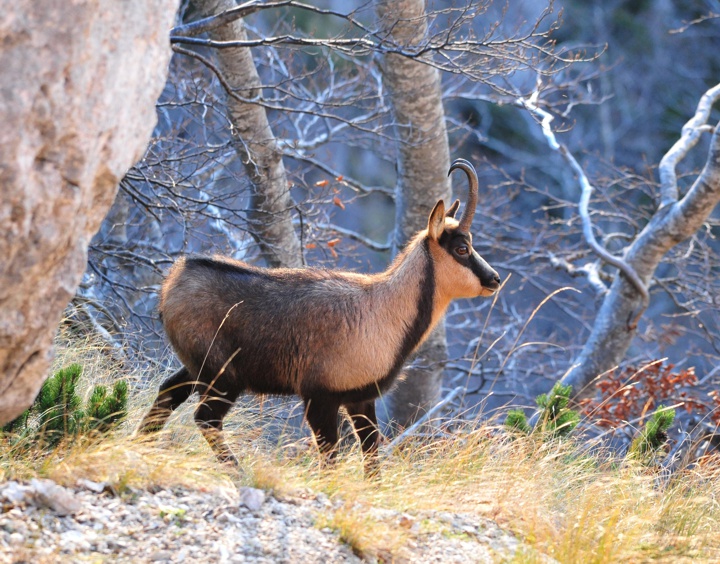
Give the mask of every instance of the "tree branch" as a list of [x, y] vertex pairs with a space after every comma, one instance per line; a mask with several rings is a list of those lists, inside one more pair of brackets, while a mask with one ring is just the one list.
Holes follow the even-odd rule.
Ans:
[[701, 98], [698, 104], [695, 115], [683, 126], [681, 137], [662, 158], [659, 165], [659, 171], [661, 186], [661, 198], [660, 207], [675, 203], [678, 199], [679, 195], [677, 184], [676, 166], [698, 142], [702, 133], [713, 130], [707, 123], [713, 106], [720, 96], [720, 84], [707, 91]]
[[[275, 100], [268, 100], [260, 96], [250, 98], [239, 94], [237, 89], [230, 85], [227, 78], [220, 68], [213, 61], [191, 49], [186, 49], [177, 45], [172, 45], [172, 50], [177, 53], [191, 57], [199, 61], [212, 71], [229, 96], [238, 102], [245, 104], [256, 105], [266, 109], [275, 110], [285, 113], [309, 114], [318, 117], [339, 122], [338, 126], [332, 129], [330, 133], [335, 133], [341, 128], [350, 127], [361, 132], [378, 134], [377, 131], [369, 127], [365, 127], [363, 124], [371, 122], [378, 117], [373, 114], [355, 117], [351, 119], [347, 119], [341, 116], [315, 110], [292, 107], [288, 105], [282, 105]], [[329, 141], [331, 134], [326, 134], [320, 139], [315, 141], [315, 144]], [[315, 148], [311, 146], [301, 148]]]
[[318, 228], [332, 231], [345, 236], [362, 244], [372, 250], [380, 252], [384, 252], [391, 249], [391, 242], [389, 241], [385, 243], [380, 243], [351, 230], [332, 224], [319, 223], [315, 225]]
[[[684, 240], [698, 230], [708, 217], [720, 199], [720, 123], [715, 128], [712, 138], [705, 167], [695, 181], [684, 197], [673, 205], [665, 219], [664, 223], [675, 239]], [[718, 89], [720, 94], [720, 85], [713, 90]]]
[[[683, 199], [658, 209], [624, 253], [624, 258], [643, 281], [650, 281], [667, 252], [701, 228], [720, 201], [720, 127], [716, 127], [711, 142], [705, 167]], [[627, 322], [628, 311], [643, 310], [639, 295], [628, 277], [616, 277], [610, 292], [604, 301], [597, 315], [593, 329], [574, 367], [562, 379], [562, 383], [572, 385], [577, 396], [593, 379], [620, 364], [625, 355], [636, 332], [636, 327]], [[713, 97], [708, 95], [706, 101]]]
[[246, 17], [261, 10], [283, 7], [295, 8], [309, 11], [318, 14], [336, 16], [343, 19], [366, 32], [369, 31], [363, 26], [349, 14], [344, 14], [333, 10], [325, 9], [292, 0], [279, 0], [273, 1], [251, 0], [215, 15], [185, 24], [179, 25], [171, 29], [170, 36], [192, 36], [211, 31], [219, 27]]
[[250, 15], [262, 9], [271, 8], [292, 4], [290, 0], [283, 0], [275, 2], [264, 2], [260, 0], [253, 0], [243, 3], [217, 14], [188, 23], [173, 27], [170, 32], [170, 36], [191, 36], [211, 31], [219, 27]]
[[[332, 168], [328, 165], [313, 157], [295, 152], [290, 152], [286, 151], [284, 155], [289, 158], [306, 163], [322, 171], [332, 177], [336, 179], [342, 184], [359, 193], [368, 194], [379, 192], [391, 199], [395, 198], [395, 189], [382, 186], [373, 186], [369, 187], [354, 179]], [[281, 144], [281, 148], [286, 148]]]
[[[565, 145], [558, 142], [550, 124], [554, 118], [550, 113], [540, 108], [537, 104], [537, 98], [538, 90], [528, 99], [519, 99], [520, 104], [540, 118], [542, 130], [550, 147], [554, 150], [558, 151], [574, 171], [578, 177], [581, 188], [581, 196], [578, 206], [578, 212], [582, 219], [583, 233], [587, 243], [600, 259], [620, 270], [633, 285], [641, 296], [645, 307], [641, 309], [640, 316], [649, 302], [648, 290], [634, 269], [624, 260], [611, 254], [598, 243], [593, 232], [593, 228], [589, 212], [589, 203], [593, 188], [581, 166]], [[636, 317], [633, 323], [638, 322]]]
[[549, 259], [552, 266], [556, 269], [565, 271], [571, 277], [585, 276], [590, 284], [595, 290], [598, 296], [605, 296], [609, 290], [607, 286], [603, 282], [600, 275], [600, 268], [598, 262], [590, 263], [577, 267], [562, 257], [557, 257], [554, 253], [549, 253]]

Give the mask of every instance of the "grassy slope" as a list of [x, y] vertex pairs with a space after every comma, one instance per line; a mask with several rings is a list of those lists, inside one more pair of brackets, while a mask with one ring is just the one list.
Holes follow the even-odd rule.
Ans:
[[[544, 443], [532, 438], [514, 439], [490, 424], [470, 425], [442, 441], [407, 443], [384, 459], [381, 479], [365, 480], [356, 446], [346, 449], [334, 467], [322, 469], [309, 442], [288, 438], [270, 444], [258, 423], [257, 408], [234, 409], [228, 421], [233, 449], [243, 458], [239, 475], [218, 466], [193, 424], [189, 407], [180, 411], [159, 441], [140, 440], [132, 432], [153, 398], [153, 390], [142, 390], [139, 383], [131, 393], [130, 418], [113, 436], [99, 441], [78, 440], [43, 455], [24, 443], [12, 446], [6, 438], [0, 445], [0, 479], [22, 479], [41, 475], [71, 487], [81, 477], [125, 487], [146, 488], [180, 486], [204, 489], [211, 483], [226, 488], [237, 482], [274, 491], [280, 494], [309, 489], [344, 501], [340, 508], [319, 520], [318, 526], [333, 526], [358, 552], [395, 554], [408, 539], [408, 530], [372, 519], [363, 508], [376, 507], [411, 513], [426, 510], [472, 513], [493, 519], [539, 550], [563, 562], [720, 561], [719, 521], [720, 467], [709, 464], [668, 477], [599, 452], [588, 454], [581, 446], [570, 441]], [[102, 362], [89, 345], [62, 350], [56, 363], [59, 367], [78, 360], [85, 365], [85, 389], [98, 382], [111, 380], [118, 372]], [[534, 556], [518, 554], [516, 562], [533, 561]], [[263, 412], [262, 421], [274, 421], [273, 413]]]

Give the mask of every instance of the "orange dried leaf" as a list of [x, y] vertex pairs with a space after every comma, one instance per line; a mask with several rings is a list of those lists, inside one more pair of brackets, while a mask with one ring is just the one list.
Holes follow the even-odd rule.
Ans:
[[343, 210], [345, 210], [345, 206], [338, 196], [334, 196], [333, 201], [334, 204]]
[[322, 180], [315, 183], [315, 186], [320, 187], [324, 187], [328, 185], [330, 181], [326, 180]]
[[340, 242], [341, 242], [341, 238], [334, 238], [336, 239], [329, 240], [327, 243], [328, 247], [332, 248], [331, 249], [335, 246]]
[[309, 243], [305, 245], [306, 250], [307, 249], [315, 249], [317, 245], [314, 243]]

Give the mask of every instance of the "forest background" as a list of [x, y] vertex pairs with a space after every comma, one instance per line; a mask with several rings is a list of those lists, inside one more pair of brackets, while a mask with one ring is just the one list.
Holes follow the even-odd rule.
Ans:
[[[451, 307], [444, 327], [408, 368], [411, 377], [379, 413], [405, 426], [446, 397], [445, 413], [453, 418], [489, 417], [508, 405], [532, 406], [534, 397], [562, 378], [586, 399], [586, 411], [602, 424], [640, 420], [662, 401], [687, 407], [674, 432], [713, 436], [720, 349], [717, 183], [709, 182], [716, 138], [709, 108], [702, 122], [683, 130], [702, 98], [711, 106], [716, 96], [718, 27], [716, 2], [621, 1], [427, 2], [246, 2], [228, 25], [193, 28], [202, 18], [233, 8], [234, 2], [183, 2], [170, 38], [174, 51], [167, 82], [157, 105], [158, 122], [145, 156], [123, 177], [115, 202], [90, 245], [87, 269], [64, 321], [76, 331], [100, 334], [122, 366], [143, 366], [146, 374], [165, 374], [172, 361], [157, 318], [157, 293], [164, 273], [177, 257], [188, 253], [221, 253], [266, 266], [320, 266], [371, 272], [383, 270], [410, 234], [422, 226], [437, 197], [449, 198], [448, 161], [461, 156], [475, 164], [480, 176], [480, 201], [474, 227], [476, 249], [507, 281], [495, 301], [460, 301]], [[710, 187], [691, 231], [678, 229], [653, 268], [632, 261], [634, 242], [697, 185]], [[439, 95], [447, 144], [431, 110], [404, 113], [403, 100], [418, 103]], [[697, 147], [680, 158], [668, 152], [690, 129]], [[625, 275], [593, 250], [586, 225], [599, 246], [624, 263]], [[597, 334], [613, 324], [622, 332], [603, 341]], [[614, 311], [601, 309], [618, 295], [627, 300]], [[455, 184], [453, 194], [465, 202], [464, 181]], [[157, 380], [147, 378], [137, 385], [152, 386]]]

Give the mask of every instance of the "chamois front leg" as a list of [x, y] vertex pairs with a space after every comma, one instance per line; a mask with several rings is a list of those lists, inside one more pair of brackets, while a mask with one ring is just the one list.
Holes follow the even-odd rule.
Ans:
[[375, 475], [378, 471], [378, 450], [381, 440], [381, 435], [378, 428], [374, 400], [350, 404], [346, 404], [345, 407], [354, 427], [359, 439], [364, 458], [365, 471], [366, 475]]
[[334, 458], [337, 452], [338, 434], [338, 415], [340, 404], [336, 401], [327, 397], [319, 397], [316, 396], [305, 399], [305, 410], [306, 418], [310, 427], [313, 432], [316, 442], [321, 453], [327, 462], [331, 462]]

